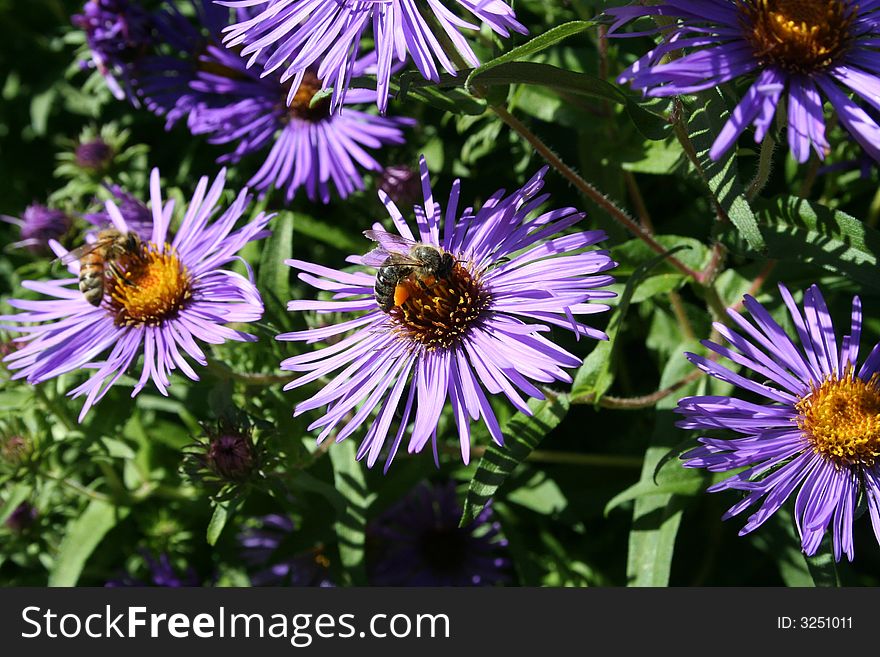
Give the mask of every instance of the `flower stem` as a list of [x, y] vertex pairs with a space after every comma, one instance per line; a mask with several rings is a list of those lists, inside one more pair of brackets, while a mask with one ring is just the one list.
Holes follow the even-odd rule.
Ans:
[[766, 185], [772, 172], [773, 155], [775, 150], [776, 143], [772, 135], [768, 132], [762, 141], [759, 159], [758, 169], [754, 178], [749, 184], [746, 193], [747, 200], [751, 201], [761, 192]]
[[[616, 221], [638, 238], [645, 242], [652, 250], [659, 254], [664, 254], [669, 250], [654, 239], [649, 232], [590, 183], [584, 179], [560, 159], [544, 142], [504, 108], [491, 104], [491, 109], [513, 130], [527, 141], [543, 158], [580, 191], [588, 197]], [[687, 276], [699, 282], [701, 275], [674, 257], [668, 257], [669, 264]]]
[[[701, 378], [705, 373], [701, 370], [695, 370], [684, 378], [666, 388], [660, 390], [648, 395], [627, 398], [604, 396], [598, 402], [601, 407], [610, 409], [623, 410], [638, 410], [653, 407], [660, 401], [673, 394], [684, 386]], [[594, 403], [595, 395], [590, 394], [571, 398], [570, 403], [575, 404], [589, 404]]]

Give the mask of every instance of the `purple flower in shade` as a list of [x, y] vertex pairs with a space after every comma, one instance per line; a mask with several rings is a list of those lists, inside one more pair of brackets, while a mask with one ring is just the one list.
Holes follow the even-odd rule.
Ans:
[[493, 519], [491, 502], [467, 525], [459, 527], [462, 511], [453, 482], [442, 485], [420, 485], [368, 526], [369, 564], [370, 584], [380, 586], [493, 586], [509, 582], [511, 561], [506, 555], [507, 540], [502, 537], [499, 523]]
[[[112, 184], [105, 187], [114, 197], [113, 203], [119, 211], [129, 231], [134, 232], [142, 240], [149, 241], [152, 235], [153, 217], [151, 210], [142, 202], [119, 186]], [[112, 227], [113, 222], [106, 206], [99, 211], [83, 215], [86, 220], [100, 230]]]
[[794, 494], [794, 516], [805, 554], [815, 555], [830, 524], [835, 558], [839, 561], [843, 553], [852, 561], [854, 553], [852, 527], [860, 491], [864, 494], [875, 533], [880, 542], [880, 344], [876, 345], [862, 364], [858, 365], [862, 320], [861, 303], [857, 296], [853, 302], [851, 332], [838, 343], [825, 301], [815, 285], [804, 294], [803, 314], [784, 285], [779, 288], [801, 344], [797, 344], [753, 297], [745, 297], [745, 307], [754, 319], [754, 324], [732, 310], [728, 312], [741, 334], [719, 323], [714, 326], [733, 348], [704, 342], [710, 350], [757, 374], [757, 382], [703, 356], [686, 354], [695, 365], [712, 376], [763, 398], [761, 404], [727, 396], [700, 396], [681, 399], [677, 411], [686, 417], [677, 426], [699, 430], [729, 429], [743, 436], [732, 440], [700, 437], [701, 446], [684, 454], [685, 466], [719, 472], [746, 468], [708, 490], [714, 492], [729, 489], [744, 491], [745, 497], [726, 512], [725, 520], [760, 502], [760, 506], [740, 532], [741, 536], [758, 528]]
[[421, 200], [421, 184], [418, 171], [409, 166], [403, 165], [394, 165], [383, 168], [379, 182], [379, 189], [385, 193], [397, 206], [411, 206]]
[[190, 587], [200, 587], [201, 583], [195, 570], [190, 566], [183, 574], [178, 574], [171, 562], [167, 554], [161, 554], [156, 558], [144, 550], [142, 554], [149, 571], [149, 577], [148, 581], [137, 579], [127, 575], [115, 580], [105, 582], [105, 587], [138, 587], [147, 586], [177, 588]]
[[[823, 159], [829, 150], [822, 104], [829, 101], [841, 123], [873, 158], [880, 160], [880, 126], [846, 94], [852, 91], [876, 108], [880, 108], [880, 0], [669, 0], [656, 5], [615, 8], [607, 12], [618, 19], [611, 32], [633, 18], [658, 15], [677, 22], [665, 32], [661, 43], [621, 74], [620, 82], [629, 81], [650, 96], [661, 97], [695, 93], [747, 75], [755, 78], [716, 139], [709, 154], [716, 159], [726, 152], [750, 123], [755, 125], [755, 140], [760, 143], [772, 125], [778, 106], [787, 106], [788, 143], [797, 162], [806, 162], [812, 149]], [[684, 49], [683, 56], [667, 61], [667, 54]]]
[[[526, 34], [526, 28], [517, 21], [513, 9], [504, 0], [433, 0], [427, 4], [412, 0], [217, 0], [222, 5], [255, 8], [254, 15], [227, 28], [226, 46], [239, 48], [243, 57], [251, 56], [249, 65], [255, 62], [254, 56], [272, 50], [260, 64], [266, 72], [283, 71], [281, 82], [293, 79], [288, 95], [288, 103], [292, 102], [306, 74], [315, 68], [323, 89], [333, 87], [332, 112], [339, 110], [352, 80], [359, 75], [355, 69], [365, 35], [373, 38], [377, 65], [377, 103], [382, 113], [386, 112], [391, 72], [396, 63], [404, 62], [409, 54], [422, 76], [433, 81], [439, 81], [439, 66], [454, 76], [457, 67], [442, 40], [447, 40], [468, 66], [478, 67], [479, 60], [460, 30], [478, 30], [483, 23], [503, 37], [508, 37], [511, 30]], [[472, 23], [457, 16], [452, 7], [458, 7], [478, 22]]]
[[240, 533], [239, 538], [242, 559], [249, 568], [251, 584], [256, 586], [334, 587], [329, 570], [330, 563], [321, 546], [306, 551], [294, 552], [288, 544], [295, 528], [294, 522], [288, 517], [276, 514], [260, 517], [258, 526]]
[[36, 520], [38, 516], [38, 511], [34, 506], [27, 502], [21, 502], [5, 521], [5, 525], [11, 530], [16, 533], [21, 533], [30, 528]]
[[[249, 70], [244, 60], [219, 46], [219, 28], [215, 15], [203, 8], [202, 13], [209, 30], [216, 29], [217, 44], [202, 37], [188, 20], [171, 11], [160, 23], [160, 31], [171, 42], [196, 46], [181, 57], [167, 55], [146, 60], [141, 82], [149, 109], [166, 116], [169, 127], [184, 117], [192, 134], [207, 136], [209, 143], [230, 146], [231, 150], [217, 159], [219, 164], [236, 163], [247, 155], [268, 151], [263, 164], [247, 184], [262, 192], [272, 187], [284, 190], [288, 202], [301, 187], [310, 199], [329, 203], [331, 185], [342, 199], [364, 187], [363, 170], [381, 171], [381, 166], [369, 152], [387, 145], [405, 143], [403, 128], [414, 124], [411, 119], [378, 117], [349, 107], [344, 114], [330, 114], [329, 99], [312, 101], [322, 84], [313, 71], [307, 71], [296, 93], [286, 107], [277, 76], [261, 78], [258, 71]], [[346, 99], [347, 105], [375, 102], [376, 92], [359, 88]], [[371, 66], [367, 58], [353, 64], [358, 76]]]
[[[295, 388], [326, 377], [330, 380], [321, 391], [296, 406], [295, 415], [326, 406], [326, 412], [308, 428], [320, 428], [319, 443], [332, 435], [338, 443], [365, 425], [367, 432], [358, 452], [372, 466], [386, 446], [388, 468], [412, 420], [408, 451], [420, 452], [430, 440], [437, 458], [437, 422], [448, 398], [456, 422], [464, 461], [469, 462], [471, 421], [482, 418], [495, 442], [503, 444], [500, 427], [484, 391], [503, 394], [522, 412], [531, 413], [523, 396], [545, 397], [533, 382], [572, 381], [563, 368], [577, 367], [582, 361], [542, 336], [554, 324], [570, 329], [577, 335], [606, 340], [606, 334], [578, 322], [574, 316], [605, 311], [609, 306], [589, 302], [615, 296], [602, 288], [614, 280], [600, 273], [616, 266], [606, 251], [585, 250], [606, 238], [604, 231], [591, 231], [553, 237], [583, 219], [584, 215], [569, 207], [532, 216], [550, 197], [540, 194], [546, 167], [509, 197], [500, 189], [476, 213], [469, 207], [459, 214], [460, 184], [455, 181], [444, 217], [432, 193], [425, 159], [421, 160], [421, 176], [425, 202], [413, 210], [418, 228], [415, 236], [396, 205], [380, 192], [398, 234], [377, 232], [380, 247], [367, 255], [348, 257], [354, 264], [381, 267], [391, 252], [401, 252], [406, 259], [415, 239], [442, 251], [449, 268], [436, 276], [401, 275], [394, 297], [379, 305], [374, 290], [376, 273], [340, 271], [298, 260], [287, 261], [306, 283], [333, 294], [332, 300], [291, 300], [288, 310], [349, 315], [344, 321], [278, 336], [277, 340], [313, 343], [333, 338], [327, 347], [284, 360], [281, 368], [303, 374], [285, 387]], [[400, 425], [388, 447], [389, 428], [397, 416]]]
[[81, 143], [76, 146], [74, 153], [75, 164], [79, 167], [91, 171], [102, 171], [109, 165], [112, 160], [114, 155], [114, 151], [111, 145], [107, 143], [102, 139], [99, 138], [91, 141]]
[[0, 220], [20, 227], [20, 240], [10, 243], [9, 247], [16, 248], [25, 247], [34, 252], [40, 252], [48, 249], [49, 240], [59, 240], [69, 231], [71, 224], [71, 219], [64, 211], [50, 208], [40, 204], [34, 203], [26, 208], [21, 217], [17, 218], [4, 215], [0, 216]]
[[92, 64], [104, 77], [113, 95], [119, 99], [128, 98], [133, 102], [137, 102], [132, 83], [132, 77], [135, 64], [148, 50], [152, 43], [152, 24], [150, 14], [140, 6], [140, 2], [128, 0], [87, 0], [81, 14], [72, 16], [72, 24], [85, 32], [87, 44], [91, 51]]
[[[225, 183], [225, 170], [210, 185], [206, 176], [201, 179], [175, 236], [168, 235], [174, 202], [162, 203], [158, 169], [151, 174], [152, 237], [116, 260], [114, 269], [103, 269], [104, 298], [98, 307], [91, 305], [77, 287], [79, 264], [75, 259], [67, 266], [73, 277], [45, 282], [25, 281], [23, 286], [51, 298], [47, 300], [9, 300], [10, 305], [23, 311], [0, 319], [13, 324], [2, 327], [24, 333], [24, 345], [4, 359], [14, 378], [37, 384], [76, 369], [93, 370], [89, 379], [69, 393], [72, 397], [87, 396], [79, 420], [143, 354], [143, 370], [131, 396], [135, 396], [151, 380], [166, 395], [170, 372], [178, 368], [193, 381], [198, 379], [186, 356], [205, 366], [205, 355], [196, 340], [217, 345], [227, 340], [254, 341], [256, 337], [224, 325], [256, 321], [262, 316], [263, 303], [252, 280], [221, 267], [237, 259], [237, 252], [248, 242], [266, 236], [265, 227], [271, 216], [261, 213], [234, 232], [250, 200], [245, 188], [225, 212], [218, 207]], [[129, 231], [124, 218], [112, 200], [105, 205], [115, 228], [122, 233]], [[68, 251], [53, 242], [55, 253], [64, 259]]]

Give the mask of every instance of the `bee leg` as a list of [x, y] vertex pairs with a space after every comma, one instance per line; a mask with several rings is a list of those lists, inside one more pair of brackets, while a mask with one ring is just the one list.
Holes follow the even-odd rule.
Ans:
[[109, 272], [127, 286], [137, 287], [135, 283], [126, 277], [125, 272], [120, 269], [116, 262], [111, 262], [108, 267]]

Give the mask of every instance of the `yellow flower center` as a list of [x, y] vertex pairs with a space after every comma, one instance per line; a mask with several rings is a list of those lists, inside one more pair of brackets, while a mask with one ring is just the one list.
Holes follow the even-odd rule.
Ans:
[[192, 295], [191, 282], [186, 268], [180, 261], [175, 251], [167, 244], [161, 254], [153, 243], [142, 245], [140, 252], [126, 255], [117, 262], [117, 270], [110, 274], [108, 284], [110, 307], [115, 316], [115, 323], [120, 326], [155, 325], [176, 314]]
[[866, 381], [847, 373], [841, 378], [830, 376], [796, 405], [799, 415], [797, 422], [815, 451], [837, 464], [845, 466], [859, 464], [870, 467], [880, 453], [880, 382], [877, 375]]
[[490, 305], [491, 299], [480, 283], [479, 279], [460, 263], [456, 263], [447, 277], [420, 277], [413, 275], [398, 282], [395, 294], [395, 305], [389, 311], [395, 330], [402, 336], [418, 343], [428, 350], [447, 348], [458, 342], [467, 332], [472, 325]]
[[856, 7], [846, 0], [737, 0], [746, 37], [754, 49], [756, 56], [766, 64], [774, 65], [790, 72], [807, 74], [822, 70], [831, 65], [848, 49], [851, 41], [851, 27], [856, 14]]

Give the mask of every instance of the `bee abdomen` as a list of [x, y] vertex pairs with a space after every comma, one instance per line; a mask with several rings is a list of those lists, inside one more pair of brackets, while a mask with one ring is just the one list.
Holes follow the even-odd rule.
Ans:
[[84, 263], [81, 267], [78, 286], [80, 291], [88, 302], [94, 306], [100, 306], [103, 298], [103, 267], [96, 264], [85, 265]]

